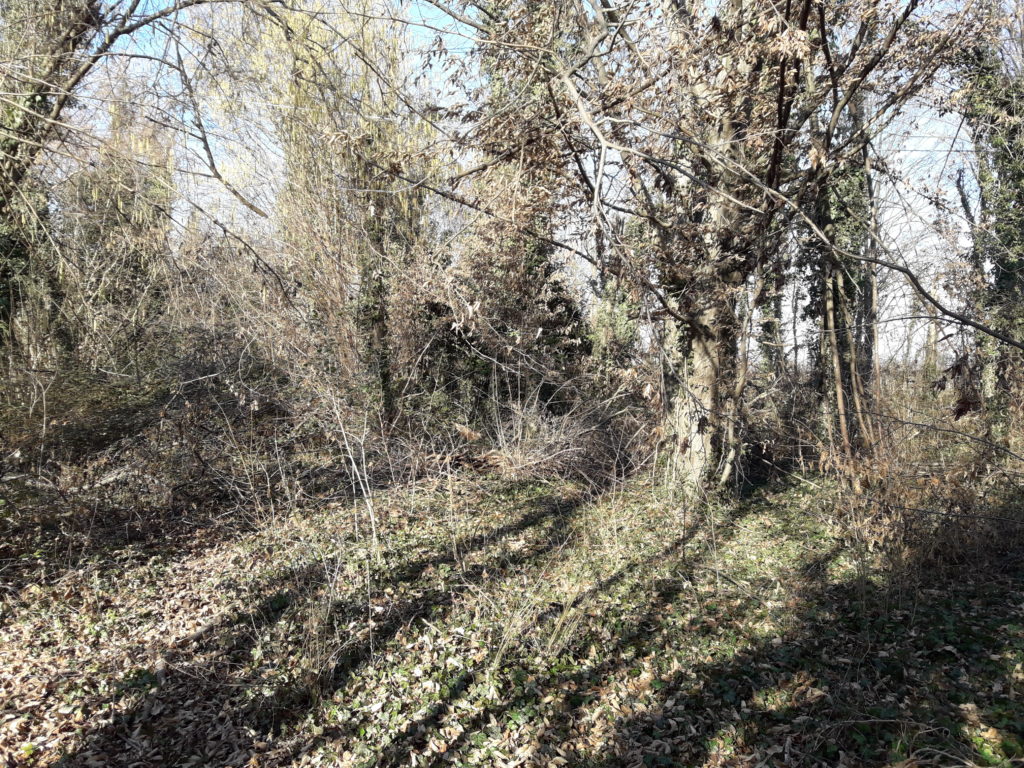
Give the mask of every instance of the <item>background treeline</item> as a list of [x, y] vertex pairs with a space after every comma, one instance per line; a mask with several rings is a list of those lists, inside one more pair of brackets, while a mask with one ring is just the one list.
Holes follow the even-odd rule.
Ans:
[[776, 477], [821, 475], [837, 477], [836, 512], [859, 542], [916, 562], [1006, 541], [1019, 516], [1024, 330], [1024, 29], [1017, 4], [797, 0], [697, 3], [428, 0], [412, 3], [244, 0], [9, 0], [0, 5], [0, 335], [5, 379], [0, 397], [5, 515], [56, 514], [64, 526], [156, 509], [175, 515], [227, 507], [265, 515], [464, 467], [517, 477], [574, 478], [596, 491], [646, 472], [683, 506]]

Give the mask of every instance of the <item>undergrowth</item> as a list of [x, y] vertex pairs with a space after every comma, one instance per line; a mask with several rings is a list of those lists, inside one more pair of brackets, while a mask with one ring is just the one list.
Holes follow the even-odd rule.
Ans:
[[829, 488], [776, 484], [735, 503], [684, 513], [642, 481], [595, 498], [569, 483], [516, 482], [466, 475], [393, 488], [374, 497], [375, 541], [365, 501], [341, 502], [267, 521], [251, 530], [213, 528], [190, 550], [131, 543], [87, 557], [53, 579], [6, 593], [0, 666], [5, 701], [0, 730], [4, 759], [27, 765], [748, 765], [1009, 765], [1023, 759], [1024, 576], [1014, 563], [963, 571], [912, 589], [891, 582], [882, 566], [856, 553], [831, 521]]

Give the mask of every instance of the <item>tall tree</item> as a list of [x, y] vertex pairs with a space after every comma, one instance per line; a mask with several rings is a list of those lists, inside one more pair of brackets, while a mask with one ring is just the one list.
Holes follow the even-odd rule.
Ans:
[[0, 60], [0, 86], [4, 94], [0, 114], [0, 222], [10, 246], [0, 252], [0, 321], [14, 313], [13, 301], [18, 292], [12, 281], [19, 271], [25, 247], [14, 244], [18, 227], [16, 206], [19, 197], [26, 198], [21, 185], [40, 159], [53, 155], [58, 143], [75, 133], [67, 115], [77, 96], [87, 87], [90, 75], [104, 61], [117, 55], [132, 37], [148, 34], [160, 23], [178, 24], [180, 15], [187, 9], [213, 2], [246, 2], [242, 0], [170, 0], [151, 4], [140, 0], [25, 0], [9, 0], [0, 6]]
[[[550, 163], [555, 167], [574, 169], [578, 183], [567, 199], [592, 215], [593, 247], [562, 244], [603, 269], [611, 268], [646, 292], [668, 323], [669, 421], [681, 483], [692, 492], [735, 479], [742, 462], [751, 319], [765, 300], [777, 292], [783, 241], [834, 170], [861, 162], [863, 147], [925, 84], [974, 25], [972, 8], [926, 8], [919, 0], [882, 6], [857, 2], [823, 5], [805, 0], [703, 3], [678, 0], [659, 5], [533, 2], [527, 12], [533, 17], [571, 18], [572, 45], [561, 36], [524, 43], [487, 36], [493, 11], [488, 3], [445, 6], [455, 22], [484, 34], [486, 44], [502, 48], [520, 61], [520, 70], [542, 72], [552, 92], [550, 112], [560, 117], [544, 129], [558, 141]], [[644, 219], [654, 236], [643, 250], [616, 234], [612, 213]], [[870, 89], [877, 94], [859, 125], [841, 131], [856, 101]], [[810, 230], [832, 250], [839, 247], [811, 220]]]
[[[983, 292], [977, 299], [990, 324], [1006, 336], [1024, 342], [1024, 206], [1024, 75], [1018, 47], [1022, 30], [1005, 19], [1000, 26], [1000, 39], [965, 50], [960, 69], [965, 82], [961, 97], [962, 111], [972, 131], [977, 165], [978, 208], [973, 225], [973, 260]], [[1024, 386], [1024, 357], [1019, 349], [997, 344], [990, 337], [982, 336], [983, 390], [989, 401], [989, 410], [1002, 439], [1006, 439], [1006, 418]], [[1008, 14], [1006, 19], [1019, 19], [1019, 14]]]

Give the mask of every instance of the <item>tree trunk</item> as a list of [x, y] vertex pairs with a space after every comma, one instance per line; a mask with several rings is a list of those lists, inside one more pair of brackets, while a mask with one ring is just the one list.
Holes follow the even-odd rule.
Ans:
[[365, 255], [362, 267], [359, 302], [358, 323], [364, 335], [364, 357], [368, 368], [374, 379], [380, 400], [382, 417], [386, 423], [391, 423], [395, 415], [395, 396], [393, 382], [390, 337], [388, 325], [388, 286], [383, 264], [373, 255]]
[[690, 322], [678, 323], [670, 342], [674, 351], [670, 364], [670, 380], [675, 381], [670, 400], [669, 423], [675, 438], [674, 474], [686, 496], [692, 497], [716, 485], [724, 485], [734, 477], [734, 470], [741, 458], [739, 407], [745, 376], [740, 369], [737, 344], [738, 326], [734, 299], [727, 293], [702, 311]]
[[720, 347], [713, 331], [717, 318], [712, 310], [703, 315], [705, 331], [694, 333], [690, 326], [681, 332], [691, 338], [678, 342], [680, 346], [673, 364], [673, 379], [677, 382], [671, 399], [670, 422], [675, 438], [674, 474], [686, 496], [693, 497], [703, 489], [716, 463], [716, 428], [719, 424], [719, 403]]

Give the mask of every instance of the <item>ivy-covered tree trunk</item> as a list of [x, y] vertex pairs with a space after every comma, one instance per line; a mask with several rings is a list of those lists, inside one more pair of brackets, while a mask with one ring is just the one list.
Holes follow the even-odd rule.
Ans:
[[737, 324], [734, 299], [723, 296], [686, 323], [679, 323], [672, 334], [669, 379], [674, 384], [670, 393], [669, 425], [675, 438], [674, 473], [686, 496], [692, 496], [726, 482], [730, 479], [740, 456], [737, 404], [735, 393], [738, 373]]
[[[974, 234], [974, 259], [980, 283], [985, 286], [977, 300], [994, 328], [1012, 339], [1024, 341], [1024, 126], [1024, 77], [1007, 69], [998, 51], [988, 48], [978, 48], [965, 54], [964, 73], [967, 84], [963, 92], [963, 113], [974, 134], [978, 168], [979, 205]], [[986, 337], [979, 340], [979, 354], [982, 370], [981, 392], [993, 438], [1002, 443], [1012, 442], [1018, 430], [1011, 429], [1012, 419], [1020, 418], [1024, 392], [1024, 355], [1019, 350]]]
[[380, 402], [381, 413], [385, 423], [392, 423], [396, 414], [396, 396], [393, 378], [388, 308], [390, 291], [389, 276], [386, 254], [390, 246], [385, 227], [378, 223], [372, 223], [370, 229], [370, 241], [359, 259], [359, 282], [356, 315], [356, 324], [361, 336], [362, 354], [366, 368], [371, 376]]
[[[673, 371], [675, 378], [670, 406], [670, 426], [675, 436], [675, 466], [686, 495], [721, 487], [736, 477], [742, 458], [743, 417], [741, 407], [747, 374], [738, 354], [739, 325], [736, 303], [756, 265], [747, 238], [762, 217], [753, 207], [738, 203], [750, 194], [749, 180], [735, 170], [745, 165], [745, 141], [755, 102], [738, 94], [730, 84], [751, 74], [751, 62], [746, 59], [742, 44], [745, 36], [743, 3], [732, 1], [724, 4], [718, 19], [730, 42], [718, 60], [718, 75], [710, 90], [718, 96], [715, 109], [690, 117], [697, 124], [703, 123], [704, 154], [692, 167], [704, 177], [704, 184], [696, 188], [687, 181], [689, 196], [678, 201], [692, 209], [685, 214], [691, 223], [674, 246], [683, 253], [680, 264], [671, 249], [664, 257], [669, 284], [683, 318], [679, 323]], [[686, 34], [686, 14], [680, 11], [676, 33]], [[671, 274], [680, 270], [682, 279], [674, 286]]]
[[16, 95], [6, 101], [0, 122], [0, 217], [6, 217], [17, 190], [51, 134], [57, 129], [61, 110], [69, 97], [66, 81], [73, 75], [77, 54], [88, 45], [103, 23], [98, 0], [43, 0], [39, 2], [16, 2], [4, 6], [5, 38], [2, 44], [6, 59], [18, 62], [27, 62], [27, 69], [11, 68], [3, 79], [7, 91]]
[[60, 110], [69, 95], [61, 85], [71, 72], [79, 51], [86, 47], [102, 23], [97, 0], [34, 0], [30, 2], [9, 2], [3, 7], [4, 35], [0, 48], [5, 60], [22, 65], [8, 67], [0, 81], [8, 95], [0, 114], [0, 226], [3, 230], [0, 252], [0, 345], [13, 343], [12, 324], [20, 293], [15, 279], [26, 267], [28, 248], [15, 212], [19, 190], [40, 153], [59, 124]]
[[[809, 236], [808, 261], [812, 278], [810, 311], [816, 316], [820, 335], [815, 363], [824, 423], [832, 444], [838, 446], [846, 457], [869, 451], [875, 442], [875, 397], [872, 384], [877, 357], [877, 286], [873, 266], [863, 261], [862, 257], [875, 257], [875, 211], [870, 167], [864, 152], [837, 164], [833, 171], [816, 185], [811, 218], [817, 231]], [[840, 123], [839, 141], [862, 124], [863, 101], [857, 98], [849, 109], [848, 117]]]

